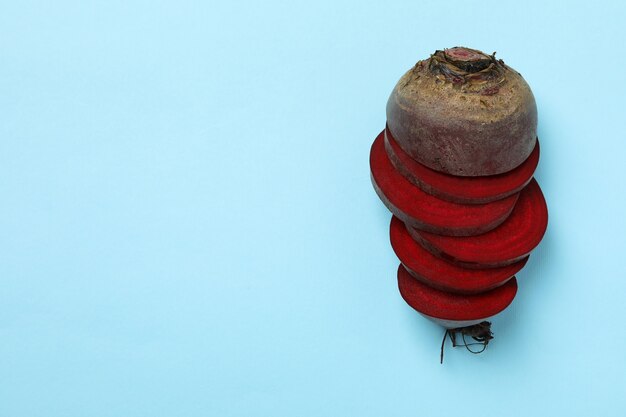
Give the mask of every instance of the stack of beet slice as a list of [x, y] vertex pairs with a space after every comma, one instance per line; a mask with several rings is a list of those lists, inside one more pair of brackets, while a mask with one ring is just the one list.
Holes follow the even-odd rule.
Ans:
[[397, 274], [400, 293], [407, 303], [421, 314], [449, 329], [465, 328], [485, 321], [502, 311], [511, 303], [517, 292], [516, 273], [524, 267], [532, 250], [539, 244], [547, 228], [547, 207], [541, 189], [533, 176], [539, 160], [539, 143], [536, 137], [536, 107], [530, 90], [521, 77], [493, 55], [458, 47], [436, 52], [427, 60], [421, 61], [402, 78], [392, 93], [387, 106], [387, 126], [374, 141], [370, 155], [371, 178], [377, 194], [391, 212], [390, 238], [393, 249], [401, 262]]
[[456, 47], [435, 52], [427, 59], [420, 61], [398, 81], [387, 103], [387, 125], [373, 143], [370, 155], [371, 179], [377, 194], [393, 214], [390, 227], [391, 246], [400, 260], [397, 276], [400, 293], [406, 302], [424, 316], [445, 327], [454, 345], [456, 333], [467, 334], [486, 347], [492, 336], [489, 319], [508, 307], [517, 292], [516, 274], [526, 265], [531, 252], [541, 241], [548, 225], [548, 211], [542, 192], [533, 176], [539, 162], [539, 142], [537, 138], [537, 109], [531, 89], [520, 74], [495, 57], [474, 49]]
[[408, 304], [419, 312], [447, 328], [465, 327], [487, 320], [507, 307], [514, 298], [517, 288], [515, 275], [526, 263], [530, 253], [540, 242], [547, 227], [547, 207], [538, 183], [532, 177], [538, 161], [538, 144], [525, 162], [517, 168], [504, 174], [480, 177], [458, 177], [434, 171], [407, 156], [397, 144], [388, 128], [374, 140], [370, 155], [371, 177], [377, 194], [393, 214], [390, 227], [390, 238], [393, 249], [401, 263], [398, 272], [398, 282], [401, 294]]

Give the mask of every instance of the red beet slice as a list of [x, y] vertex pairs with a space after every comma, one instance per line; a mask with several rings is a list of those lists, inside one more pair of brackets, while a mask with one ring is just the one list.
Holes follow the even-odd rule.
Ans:
[[466, 268], [497, 267], [514, 263], [526, 257], [540, 242], [547, 228], [548, 214], [545, 199], [537, 182], [533, 179], [528, 186], [521, 191], [518, 201], [511, 215], [502, 225], [484, 234], [471, 237], [451, 237], [437, 235], [409, 228], [410, 235], [435, 254]]
[[385, 129], [385, 145], [387, 153], [394, 166], [403, 176], [426, 192], [442, 199], [457, 203], [472, 204], [486, 203], [498, 200], [517, 193], [529, 183], [538, 164], [540, 151], [538, 139], [532, 153], [521, 165], [509, 172], [497, 175], [474, 177], [468, 177], [454, 176], [433, 170], [411, 158], [396, 142], [388, 128]]
[[495, 315], [505, 309], [513, 300], [517, 291], [517, 282], [514, 276], [505, 284], [487, 292], [473, 295], [465, 295], [453, 294], [435, 289], [422, 283], [410, 275], [401, 264], [398, 269], [398, 283], [400, 292], [405, 301], [415, 310], [445, 326], [458, 327], [459, 322], [463, 322], [464, 326], [468, 322], [479, 322]]
[[392, 213], [411, 226], [423, 230], [444, 235], [463, 236], [475, 235], [486, 232], [500, 225], [510, 214], [518, 198], [518, 194], [491, 203], [478, 205], [463, 205], [442, 200], [424, 192], [418, 187], [412, 184], [398, 172], [394, 168], [386, 153], [384, 146], [384, 131], [378, 135], [371, 148], [370, 159], [371, 176], [374, 187], [379, 197]]
[[412, 238], [403, 222], [395, 216], [391, 219], [390, 232], [390, 237], [392, 248], [404, 266], [411, 275], [423, 283], [439, 290], [462, 294], [474, 294], [487, 291], [504, 284], [525, 266], [528, 257], [513, 264], [500, 268], [478, 269], [467, 269], [446, 261], [434, 255], [424, 248]]

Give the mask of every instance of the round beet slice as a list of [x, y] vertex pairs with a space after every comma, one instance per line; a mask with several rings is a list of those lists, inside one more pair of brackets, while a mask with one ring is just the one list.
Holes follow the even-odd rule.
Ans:
[[405, 267], [401, 264], [398, 269], [398, 284], [401, 295], [408, 304], [417, 311], [447, 328], [462, 327], [478, 323], [497, 314], [506, 308], [513, 300], [517, 291], [517, 282], [514, 276], [505, 284], [487, 292], [473, 295], [466, 295], [454, 294], [438, 290], [422, 283], [409, 274]]
[[424, 192], [418, 187], [412, 184], [395, 169], [388, 157], [384, 147], [384, 131], [378, 135], [371, 148], [370, 159], [371, 176], [374, 187], [379, 197], [392, 213], [411, 226], [423, 230], [444, 235], [461, 236], [470, 236], [486, 232], [500, 225], [510, 214], [518, 198], [518, 194], [488, 204], [472, 205], [464, 205], [442, 200]]
[[521, 192], [515, 208], [507, 220], [498, 227], [486, 233], [471, 237], [455, 237], [441, 236], [409, 228], [410, 235], [435, 254], [458, 265], [468, 268], [500, 267], [514, 263], [526, 257], [540, 242], [547, 228], [548, 214], [545, 199], [537, 182], [533, 179]]
[[414, 160], [398, 145], [387, 127], [385, 133], [385, 145], [388, 155], [394, 166], [403, 176], [426, 192], [443, 199], [457, 203], [472, 204], [486, 203], [498, 200], [517, 193], [529, 183], [538, 164], [540, 151], [538, 139], [532, 153], [521, 165], [509, 172], [497, 175], [474, 177], [467, 177], [455, 176], [436, 171]]
[[467, 269], [446, 261], [434, 255], [424, 248], [412, 238], [403, 222], [393, 215], [390, 227], [390, 237], [392, 248], [404, 266], [411, 275], [422, 282], [434, 288], [444, 291], [462, 294], [474, 294], [487, 291], [504, 284], [523, 268], [527, 261], [527, 257], [513, 264], [500, 268], [478, 269]]

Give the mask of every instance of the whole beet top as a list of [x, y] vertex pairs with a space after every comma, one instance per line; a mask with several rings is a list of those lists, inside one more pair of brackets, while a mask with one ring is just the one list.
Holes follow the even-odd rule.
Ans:
[[537, 112], [534, 96], [522, 76], [493, 55], [487, 55], [480, 51], [462, 47], [456, 47], [442, 51], [438, 50], [427, 59], [420, 61], [400, 79], [392, 92], [387, 104], [387, 121], [389, 129], [402, 149], [420, 163], [438, 171], [459, 176], [479, 176], [500, 174], [512, 170], [522, 163], [532, 152], [536, 142]]

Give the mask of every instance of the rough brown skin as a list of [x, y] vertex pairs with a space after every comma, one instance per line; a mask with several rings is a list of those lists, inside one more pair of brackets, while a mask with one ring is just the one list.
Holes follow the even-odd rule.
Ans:
[[521, 75], [491, 55], [467, 48], [457, 47], [436, 52], [428, 59], [419, 62], [400, 79], [392, 92], [387, 104], [387, 121], [390, 130], [403, 150], [416, 160], [432, 169], [457, 176], [480, 176], [500, 174], [514, 169], [528, 157], [535, 146], [537, 121], [537, 111], [534, 96]]

